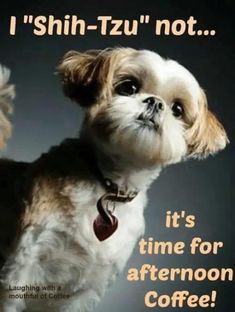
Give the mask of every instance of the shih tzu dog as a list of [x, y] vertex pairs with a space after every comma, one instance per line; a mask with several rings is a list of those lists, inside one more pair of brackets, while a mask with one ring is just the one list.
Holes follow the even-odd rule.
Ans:
[[[1, 255], [2, 259], [1, 280], [1, 311], [7, 312], [32, 311], [68, 311], [73, 312], [90, 311], [100, 299], [109, 285], [124, 267], [145, 227], [143, 212], [147, 202], [146, 192], [153, 180], [157, 178], [163, 167], [191, 158], [203, 158], [224, 148], [227, 142], [227, 136], [221, 124], [208, 108], [205, 94], [192, 74], [186, 69], [175, 61], [166, 59], [151, 51], [128, 48], [116, 48], [100, 51], [89, 51], [82, 53], [73, 51], [66, 54], [58, 68], [65, 94], [84, 108], [85, 117], [79, 138], [66, 140], [60, 145], [55, 147], [31, 164], [16, 162], [4, 159], [0, 160], [0, 198], [1, 214], [5, 216], [2, 222], [5, 229], [1, 235]], [[13, 88], [7, 84], [8, 74], [7, 70], [2, 70], [0, 81], [0, 143], [1, 147], [10, 133], [10, 125], [4, 114], [9, 110], [8, 100], [14, 96]]]

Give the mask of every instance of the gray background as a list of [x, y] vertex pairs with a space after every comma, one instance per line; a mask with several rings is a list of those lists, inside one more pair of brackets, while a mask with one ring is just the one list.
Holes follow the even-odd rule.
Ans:
[[[146, 213], [146, 238], [152, 236], [156, 240], [190, 241], [195, 235], [209, 241], [220, 240], [224, 241], [224, 248], [218, 255], [194, 256], [187, 253], [181, 256], [163, 255], [145, 257], [138, 255], [137, 247], [125, 270], [102, 301], [96, 312], [106, 311], [119, 312], [123, 310], [139, 312], [150, 310], [145, 307], [143, 299], [145, 293], [150, 290], [156, 290], [160, 293], [170, 293], [175, 290], [186, 289], [193, 293], [204, 294], [214, 289], [218, 290], [216, 307], [213, 311], [228, 312], [235, 310], [233, 282], [144, 282], [130, 283], [125, 279], [128, 267], [138, 267], [144, 263], [151, 263], [161, 267], [231, 267], [234, 263], [234, 226], [235, 220], [232, 204], [234, 204], [234, 124], [235, 116], [234, 77], [235, 54], [234, 37], [234, 21], [235, 15], [233, 1], [136, 1], [80, 1], [32, 1], [0, 1], [0, 61], [12, 69], [12, 82], [16, 83], [17, 95], [15, 102], [15, 113], [12, 119], [15, 127], [13, 136], [6, 151], [2, 155], [21, 160], [31, 161], [66, 137], [72, 137], [77, 134], [82, 116], [80, 108], [63, 97], [59, 82], [54, 72], [57, 63], [64, 53], [71, 49], [82, 50], [120, 45], [154, 50], [166, 57], [176, 59], [192, 71], [208, 93], [210, 107], [220, 118], [228, 133], [231, 143], [222, 153], [203, 161], [191, 161], [167, 168], [149, 191], [150, 200]], [[217, 33], [215, 37], [190, 37], [186, 35], [181, 37], [168, 36], [154, 37], [153, 24], [142, 28], [139, 35], [135, 37], [115, 37], [103, 36], [90, 32], [85, 36], [37, 37], [32, 35], [30, 26], [19, 27], [15, 37], [10, 37], [8, 33], [9, 15], [21, 16], [27, 14], [53, 14], [59, 17], [68, 14], [75, 14], [89, 21], [94, 21], [97, 15], [112, 15], [117, 18], [137, 18], [141, 14], [150, 14], [152, 19], [186, 19], [192, 14], [198, 21], [198, 29], [216, 29]], [[197, 225], [192, 229], [182, 228], [176, 229], [164, 229], [165, 215], [166, 210], [177, 211], [185, 210], [189, 214], [196, 214]], [[169, 311], [179, 309], [163, 309]], [[183, 311], [190, 311], [187, 307]]]

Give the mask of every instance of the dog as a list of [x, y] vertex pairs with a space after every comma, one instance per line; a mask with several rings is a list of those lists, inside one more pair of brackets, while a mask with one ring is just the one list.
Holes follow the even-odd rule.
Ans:
[[[144, 210], [147, 204], [147, 191], [153, 181], [157, 178], [164, 167], [192, 158], [202, 159], [225, 148], [228, 141], [225, 130], [213, 113], [209, 110], [205, 93], [191, 73], [176, 61], [164, 58], [152, 51], [127, 48], [113, 48], [102, 50], [94, 50], [83, 52], [70, 51], [64, 56], [57, 69], [65, 95], [82, 107], [85, 115], [79, 138], [67, 139], [59, 145], [52, 148], [31, 164], [2, 159], [0, 163], [2, 192], [0, 199], [2, 211], [7, 215], [5, 230], [1, 237], [4, 261], [1, 271], [1, 311], [8, 312], [31, 311], [72, 311], [80, 312], [91, 311], [100, 300], [107, 288], [123, 269], [137, 241], [145, 231]], [[2, 147], [10, 134], [11, 126], [5, 115], [10, 109], [9, 100], [14, 97], [13, 87], [7, 84], [9, 72], [1, 69], [1, 85], [0, 143]], [[5, 231], [9, 236], [4, 240]]]

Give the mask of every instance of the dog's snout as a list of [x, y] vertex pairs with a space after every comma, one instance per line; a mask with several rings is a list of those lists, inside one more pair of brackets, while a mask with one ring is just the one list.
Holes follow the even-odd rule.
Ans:
[[164, 109], [164, 105], [162, 101], [159, 98], [152, 96], [153, 97], [149, 97], [143, 100], [144, 103], [147, 103], [149, 109], [154, 108], [157, 110], [162, 110]]

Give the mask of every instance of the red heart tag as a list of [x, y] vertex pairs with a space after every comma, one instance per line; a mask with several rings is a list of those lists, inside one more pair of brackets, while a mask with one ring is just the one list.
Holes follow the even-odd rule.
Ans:
[[116, 230], [118, 226], [118, 219], [110, 213], [111, 222], [109, 223], [100, 215], [98, 215], [93, 224], [93, 228], [96, 236], [99, 240], [99, 241], [103, 241], [110, 237]]

